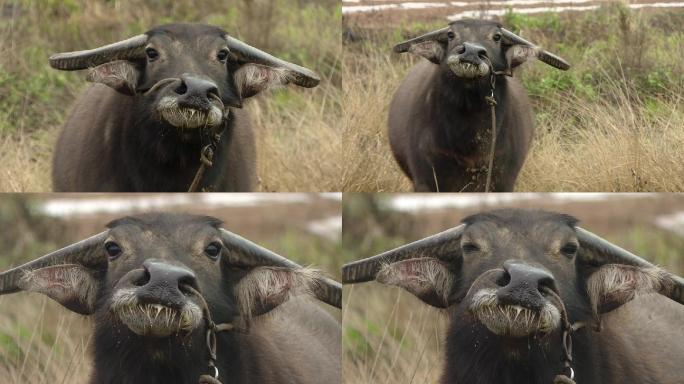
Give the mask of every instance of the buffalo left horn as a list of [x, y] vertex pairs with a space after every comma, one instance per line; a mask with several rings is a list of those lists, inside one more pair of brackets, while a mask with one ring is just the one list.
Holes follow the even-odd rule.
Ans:
[[372, 257], [360, 260], [344, 265], [342, 269], [342, 279], [343, 283], [357, 283], [370, 281], [375, 279], [383, 265], [410, 259], [426, 257], [436, 258], [440, 260], [461, 262], [462, 258], [460, 250], [460, 244], [461, 236], [465, 227], [465, 223], [461, 225], [417, 241], [407, 244]]
[[57, 265], [77, 264], [92, 270], [106, 270], [108, 263], [107, 258], [103, 249], [104, 242], [108, 234], [106, 231], [53, 252], [18, 267], [12, 269], [0, 274], [0, 295], [14, 293], [23, 289], [21, 282], [26, 272]]
[[[302, 267], [296, 263], [227, 230], [221, 228], [221, 235], [224, 245], [228, 252], [222, 256], [221, 262], [229, 266], [235, 266], [249, 268], [253, 268], [263, 266], [280, 267], [290, 269], [298, 269]], [[313, 289], [314, 296], [319, 300], [341, 309], [342, 291], [342, 287], [340, 283], [328, 278], [322, 277], [315, 282]]]
[[408, 51], [412, 45], [418, 44], [427, 41], [445, 41], [447, 38], [447, 34], [451, 27], [445, 27], [419, 36], [405, 41], [398, 44], [394, 46], [393, 50], [397, 53], [403, 53]]
[[[653, 268], [654, 265], [622, 248], [584, 229], [577, 227], [576, 232], [582, 251], [578, 255], [579, 260], [586, 264], [594, 266], [599, 266], [607, 264], [621, 264], [644, 268]], [[668, 297], [684, 305], [684, 279], [673, 274], [669, 274], [675, 286], [667, 293]]]
[[321, 80], [317, 74], [310, 70], [301, 66], [282, 60], [232, 37], [226, 34], [225, 37], [228, 47], [233, 54], [242, 62], [246, 62], [274, 67], [284, 68], [293, 72], [294, 76], [293, 83], [299, 86], [310, 88], [317, 86]]
[[518, 44], [534, 48], [538, 48], [537, 51], [537, 59], [551, 66], [561, 70], [566, 70], [570, 68], [570, 64], [560, 57], [545, 50], [537, 47], [536, 45], [526, 40], [512, 32], [503, 28], [501, 28], [503, 36], [509, 44]]

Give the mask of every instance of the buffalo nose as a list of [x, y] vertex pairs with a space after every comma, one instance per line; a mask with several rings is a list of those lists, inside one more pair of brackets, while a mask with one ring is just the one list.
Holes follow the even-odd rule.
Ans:
[[195, 274], [191, 271], [183, 267], [152, 260], [148, 260], [143, 263], [144, 275], [134, 284], [139, 286], [137, 293], [138, 298], [142, 303], [159, 304], [178, 309], [182, 308], [186, 301], [187, 285], [197, 290], [197, 282]]
[[179, 106], [184, 107], [202, 110], [208, 110], [211, 105], [210, 99], [218, 96], [218, 88], [214, 82], [188, 75], [181, 75], [181, 84], [174, 90], [177, 95], [178, 93], [178, 102]]
[[461, 45], [457, 51], [458, 54], [461, 61], [468, 62], [474, 64], [480, 64], [481, 60], [487, 57], [487, 51], [483, 46], [476, 44], [466, 42]]
[[508, 260], [504, 263], [503, 267], [504, 271], [504, 275], [498, 283], [500, 287], [496, 292], [500, 304], [505, 305], [516, 305], [534, 310], [540, 310], [544, 306], [545, 302], [542, 292], [545, 288], [555, 289], [555, 284], [553, 276], [548, 272], [542, 269], [517, 262]]

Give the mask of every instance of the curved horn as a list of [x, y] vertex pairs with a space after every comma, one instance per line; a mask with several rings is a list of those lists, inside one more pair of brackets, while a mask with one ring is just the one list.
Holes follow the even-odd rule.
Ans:
[[107, 257], [102, 249], [102, 245], [107, 237], [106, 231], [53, 252], [20, 266], [0, 274], [0, 295], [17, 292], [21, 290], [20, 283], [24, 275], [25, 271], [30, 271], [54, 265], [71, 264], [79, 264], [90, 269], [105, 269], [107, 265]]
[[425, 41], [436, 40], [438, 41], [443, 39], [446, 37], [446, 33], [449, 31], [450, 27], [446, 27], [441, 29], [427, 33], [422, 35], [405, 41], [398, 44], [394, 46], [393, 50], [397, 53], [402, 53], [407, 52], [412, 45], [420, 43]]
[[430, 236], [385, 252], [375, 256], [350, 263], [344, 265], [342, 269], [342, 276], [343, 283], [356, 283], [374, 280], [376, 276], [383, 264], [396, 262], [408, 259], [424, 257], [430, 257], [442, 260], [452, 259], [456, 254], [460, 255], [460, 239], [466, 224], [462, 224], [458, 226], [434, 235]]
[[570, 64], [560, 57], [549, 52], [543, 49], [539, 48], [534, 44], [524, 39], [512, 32], [501, 27], [502, 35], [512, 44], [518, 44], [536, 48], [538, 48], [537, 53], [537, 59], [551, 66], [561, 70], [566, 70], [570, 68]]
[[101, 64], [117, 60], [124, 60], [135, 59], [144, 57], [144, 48], [147, 42], [148, 35], [142, 34], [121, 41], [93, 49], [87, 50], [63, 53], [58, 53], [50, 56], [49, 61], [51, 67], [61, 70], [79, 70], [97, 66]]
[[[584, 252], [578, 253], [578, 258], [584, 263], [594, 266], [599, 266], [607, 264], [622, 264], [640, 267], [654, 267], [654, 265], [634, 254], [580, 227], [576, 227], [577, 237]], [[684, 305], [684, 279], [678, 276], [671, 274], [672, 279], [675, 285], [668, 297]]]
[[293, 83], [299, 86], [310, 88], [317, 86], [320, 82], [320, 78], [317, 74], [310, 70], [301, 66], [280, 59], [247, 44], [228, 35], [224, 35], [230, 50], [242, 61], [274, 67], [286, 68], [294, 73], [294, 78]]
[[[300, 265], [227, 230], [221, 229], [221, 235], [224, 245], [229, 252], [222, 256], [222, 263], [227, 263], [228, 265], [252, 268], [263, 266], [283, 267], [284, 268], [295, 269], [302, 268]], [[341, 309], [342, 291], [341, 284], [333, 280], [324, 277], [316, 280], [313, 290], [314, 296], [321, 301]]]

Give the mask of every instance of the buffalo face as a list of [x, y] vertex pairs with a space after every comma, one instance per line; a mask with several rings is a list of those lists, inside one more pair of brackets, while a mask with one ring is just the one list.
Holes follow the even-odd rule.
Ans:
[[535, 57], [548, 64], [563, 70], [569, 69], [569, 65], [562, 59], [550, 53], [523, 39], [495, 22], [483, 20], [461, 20], [452, 22], [449, 26], [403, 42], [393, 47], [396, 53], [411, 52], [427, 59], [432, 63], [443, 66], [454, 76], [461, 79], [471, 80], [488, 77], [493, 70], [495, 74], [511, 74], [512, 69], [525, 62], [528, 58]]
[[63, 70], [74, 70], [90, 68], [88, 80], [106, 85], [123, 94], [142, 97], [143, 115], [180, 129], [190, 129], [219, 126], [229, 115], [229, 107], [241, 107], [243, 100], [268, 88], [282, 86], [290, 83], [305, 87], [315, 87], [319, 81], [318, 75], [307, 69], [279, 59], [237, 40], [218, 27], [199, 24], [169, 24], [154, 28], [145, 33], [128, 39], [91, 50], [55, 54], [50, 59], [50, 64], [55, 68]]

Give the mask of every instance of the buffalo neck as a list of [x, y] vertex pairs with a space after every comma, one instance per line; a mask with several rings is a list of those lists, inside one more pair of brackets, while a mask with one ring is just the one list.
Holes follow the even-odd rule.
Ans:
[[[491, 137], [477, 128], [482, 126], [489, 127], [491, 123], [491, 108], [485, 98], [491, 94], [490, 77], [470, 81], [457, 78], [448, 68], [440, 67], [431, 81], [436, 82], [439, 86], [431, 87], [433, 93], [426, 99], [428, 114], [436, 119], [435, 124], [437, 129], [432, 132], [434, 143], [442, 149], [448, 151], [454, 151], [460, 154], [471, 154], [490, 142]], [[506, 92], [506, 82], [498, 77], [494, 94], [497, 101], [496, 112], [497, 116], [503, 116], [504, 110], [503, 96]], [[498, 117], [497, 122], [497, 132], [501, 129], [502, 118]]]
[[[187, 191], [200, 165], [200, 155], [202, 148], [210, 143], [211, 129], [179, 129], [159, 120], [149, 113], [137, 112], [131, 116], [144, 116], [140, 119], [125, 124], [118, 142], [119, 151], [126, 154], [120, 157], [126, 162], [125, 166], [127, 170], [128, 183], [132, 191], [170, 191], [182, 192]], [[223, 122], [224, 126], [222, 140], [226, 140], [226, 136], [230, 135], [230, 127], [234, 122], [229, 118]], [[215, 161], [224, 155], [219, 144], [219, 149], [215, 155]], [[211, 173], [207, 173], [204, 179], [205, 183], [210, 184]]]

